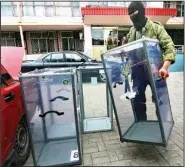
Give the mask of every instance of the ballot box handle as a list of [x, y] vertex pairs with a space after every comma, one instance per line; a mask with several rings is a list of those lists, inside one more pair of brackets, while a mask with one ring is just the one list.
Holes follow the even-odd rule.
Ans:
[[59, 116], [64, 115], [64, 112], [60, 112], [53, 110], [49, 110], [51, 111], [47, 111], [47, 112], [43, 114], [39, 114], [39, 117], [43, 117], [44, 118], [47, 114], [52, 113], [54, 113], [58, 115]]
[[[156, 81], [160, 81], [164, 79], [165, 79], [164, 74], [162, 72], [162, 76], [158, 77], [156, 80]], [[169, 75], [165, 76], [168, 77], [169, 77]]]
[[165, 79], [163, 77], [159, 77], [155, 80], [158, 81], [162, 81], [160, 80]]

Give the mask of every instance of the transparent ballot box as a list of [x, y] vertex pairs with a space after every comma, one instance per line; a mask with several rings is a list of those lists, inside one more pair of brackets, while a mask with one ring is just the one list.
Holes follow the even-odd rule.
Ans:
[[97, 66], [86, 66], [77, 68], [79, 93], [80, 105], [81, 115], [83, 123], [82, 124], [82, 129], [83, 133], [95, 132], [102, 131], [107, 131], [112, 130], [113, 120], [113, 110], [109, 92], [106, 81], [105, 74], [103, 66]]
[[[112, 101], [121, 141], [142, 143], [153, 144], [159, 145], [166, 146], [174, 124], [170, 103], [167, 86], [165, 79], [161, 77], [159, 77], [158, 72], [162, 66], [163, 62], [158, 40], [152, 40], [147, 38], [143, 38], [136, 41], [113, 49], [108, 51], [101, 56], [105, 70], [105, 72]], [[107, 66], [111, 69], [111, 73], [109, 68], [107, 71]]]
[[23, 94], [27, 120], [30, 137], [31, 141], [33, 158], [35, 166], [60, 166], [64, 165], [65, 166], [73, 164], [81, 164], [82, 157], [80, 119], [80, 113], [78, 101], [78, 97], [76, 87], [77, 81], [76, 74], [76, 70], [71, 68], [59, 68], [51, 69], [47, 69], [37, 70], [31, 72], [25, 73], [20, 76], [21, 87]]

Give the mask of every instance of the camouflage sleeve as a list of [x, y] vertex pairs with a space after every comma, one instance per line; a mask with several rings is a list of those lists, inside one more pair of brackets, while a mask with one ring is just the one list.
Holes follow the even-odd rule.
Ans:
[[131, 35], [132, 27], [129, 31], [129, 32], [126, 36], [126, 41], [125, 39], [126, 43], [129, 43]]
[[170, 60], [171, 62], [172, 65], [174, 63], [176, 59], [175, 54], [176, 56], [175, 51], [175, 49], [174, 44], [171, 38], [166, 31], [163, 26], [158, 26], [157, 32], [158, 36], [159, 43], [162, 49], [163, 53], [163, 61], [165, 61]]

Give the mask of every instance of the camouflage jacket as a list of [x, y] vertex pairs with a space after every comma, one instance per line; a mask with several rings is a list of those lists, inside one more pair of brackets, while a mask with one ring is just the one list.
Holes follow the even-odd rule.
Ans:
[[140, 32], [136, 31], [134, 27], [132, 27], [127, 35], [127, 39], [128, 43], [132, 42], [141, 38], [144, 36], [148, 38], [154, 39], [158, 39], [159, 40], [159, 44], [162, 52], [163, 60], [163, 61], [170, 60], [172, 63], [172, 65], [175, 61], [175, 49], [174, 44], [171, 38], [166, 31], [162, 25], [158, 22], [152, 22], [152, 21], [148, 19], [146, 24], [145, 26], [142, 30], [142, 32]]

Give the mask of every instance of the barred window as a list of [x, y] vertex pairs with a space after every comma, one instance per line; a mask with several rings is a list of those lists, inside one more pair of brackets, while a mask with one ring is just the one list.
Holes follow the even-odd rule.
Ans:
[[1, 35], [1, 46], [18, 46], [16, 41], [18, 40], [15, 38], [15, 33], [13, 32], [2, 32]]
[[35, 54], [38, 53], [42, 53], [53, 52], [55, 51], [55, 47], [54, 45], [56, 37], [56, 32], [30, 32], [29, 35], [30, 40], [31, 44], [31, 52]]

